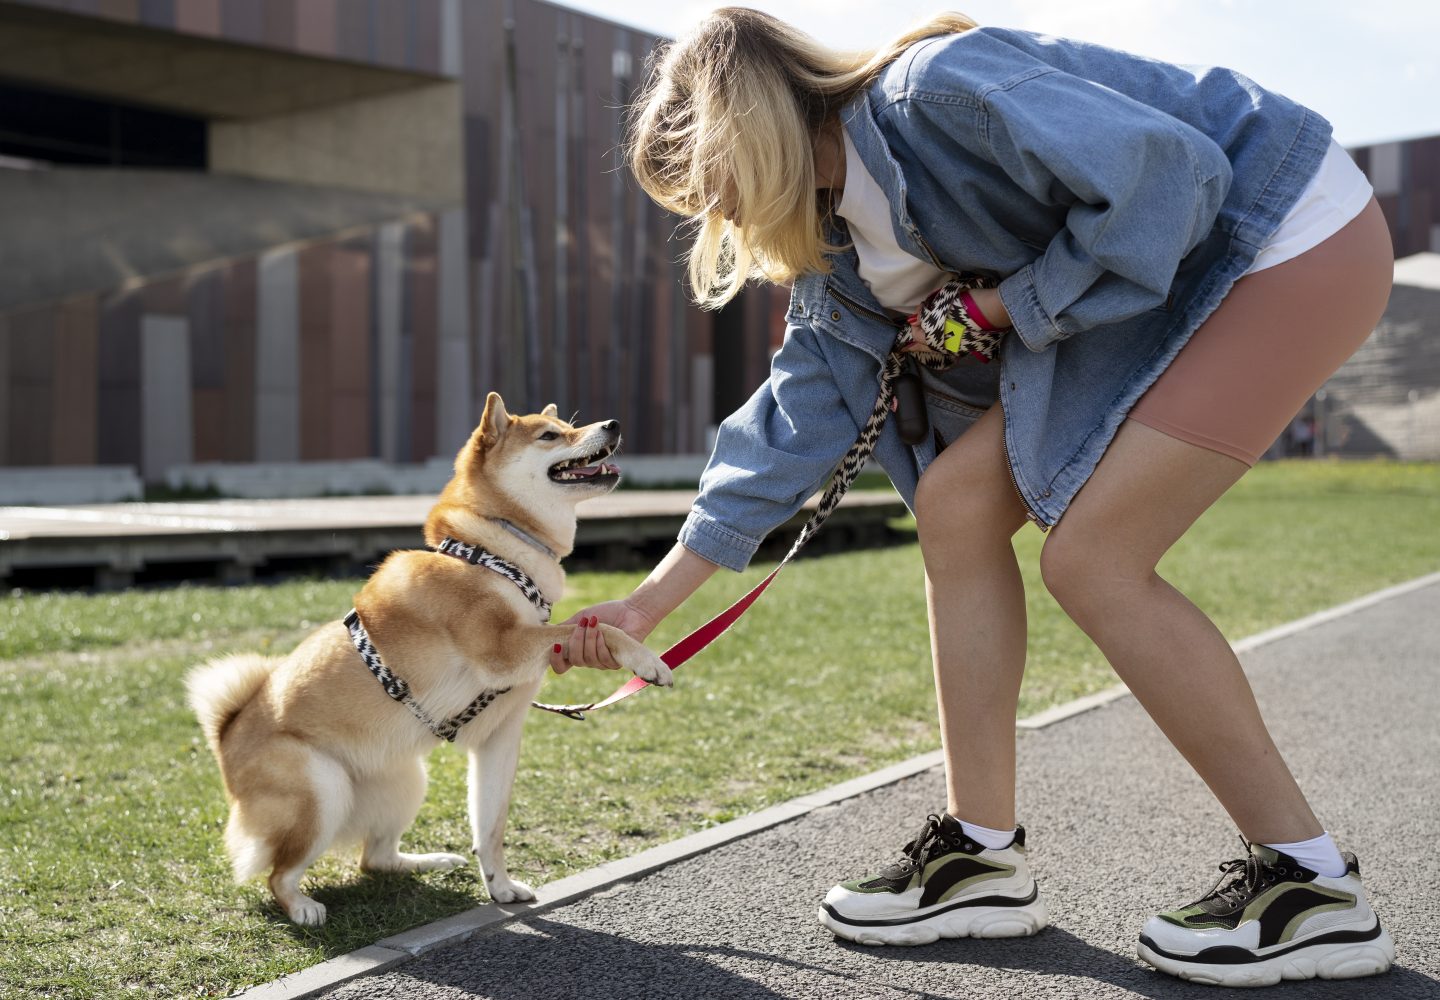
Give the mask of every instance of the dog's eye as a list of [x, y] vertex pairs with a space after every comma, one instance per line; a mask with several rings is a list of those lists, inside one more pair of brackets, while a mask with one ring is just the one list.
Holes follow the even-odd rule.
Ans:
[[557, 439], [560, 435], [556, 432], [548, 431], [538, 437], [540, 441], [549, 441]]

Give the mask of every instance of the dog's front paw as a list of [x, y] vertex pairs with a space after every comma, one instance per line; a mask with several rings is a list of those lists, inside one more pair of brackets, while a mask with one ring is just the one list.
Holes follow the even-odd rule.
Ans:
[[302, 895], [286, 908], [288, 917], [296, 924], [302, 926], [315, 927], [322, 926], [326, 920], [326, 907], [319, 902], [309, 897]]
[[617, 652], [615, 657], [622, 667], [651, 684], [668, 687], [673, 686], [673, 675], [670, 667], [665, 664], [658, 655], [648, 648], [637, 643], [634, 647]]
[[492, 880], [487, 880], [487, 887], [493, 901], [497, 903], [528, 902], [536, 899], [535, 891], [525, 883], [513, 880], [504, 875]]

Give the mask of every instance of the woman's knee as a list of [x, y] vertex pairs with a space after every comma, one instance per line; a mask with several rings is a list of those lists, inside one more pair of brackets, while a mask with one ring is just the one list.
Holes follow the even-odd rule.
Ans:
[[1109, 539], [1098, 533], [1085, 531], [1083, 525], [1063, 522], [1049, 533], [1041, 552], [1040, 565], [1042, 581], [1056, 602], [1077, 622], [1088, 615], [1091, 609], [1111, 606], [1120, 591], [1148, 585], [1155, 577], [1154, 564], [1135, 558], [1115, 539]]
[[915, 514], [922, 547], [944, 546], [951, 543], [963, 545], [989, 540], [1006, 541], [1024, 524], [1023, 511], [1008, 480], [986, 475], [979, 463], [952, 462], [932, 464], [921, 477], [915, 494]]

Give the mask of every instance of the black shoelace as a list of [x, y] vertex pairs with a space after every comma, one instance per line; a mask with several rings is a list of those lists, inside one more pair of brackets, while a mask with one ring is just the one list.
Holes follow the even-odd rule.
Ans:
[[1241, 836], [1241, 841], [1246, 850], [1244, 856], [1221, 863], [1218, 867], [1222, 875], [1201, 901], [1215, 899], [1230, 907], [1241, 904], [1252, 898], [1260, 891], [1262, 886], [1276, 882], [1279, 878], [1275, 868], [1265, 863], [1250, 851], [1250, 844]]
[[931, 847], [938, 842], [943, 848], [951, 848], [955, 846], [950, 837], [945, 834], [940, 816], [930, 814], [914, 839], [904, 846], [901, 857], [883, 870], [882, 875], [886, 877], [901, 877], [923, 867], [932, 853]]

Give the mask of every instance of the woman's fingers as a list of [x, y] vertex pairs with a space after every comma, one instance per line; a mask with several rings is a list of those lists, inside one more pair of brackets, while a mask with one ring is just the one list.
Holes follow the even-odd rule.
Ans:
[[620, 669], [620, 665], [609, 649], [603, 631], [597, 627], [593, 629], [596, 636], [596, 648], [600, 663], [606, 669], [615, 670]]
[[560, 624], [574, 624], [573, 629], [568, 639], [555, 644], [549, 653], [550, 666], [558, 675], [574, 667], [588, 667], [615, 670], [620, 669], [620, 665], [608, 645], [600, 628], [600, 616], [587, 609]]
[[557, 675], [565, 673], [571, 665], [568, 659], [568, 645], [561, 643], [554, 643], [549, 656], [549, 661], [551, 668]]
[[915, 317], [910, 317], [908, 328], [910, 339], [902, 348], [902, 352], [909, 353], [921, 351], [929, 351], [930, 349], [924, 338], [924, 334]]
[[608, 669], [616, 669], [617, 665], [605, 644], [599, 628], [598, 617], [592, 616], [584, 621], [583, 656], [584, 665]]

